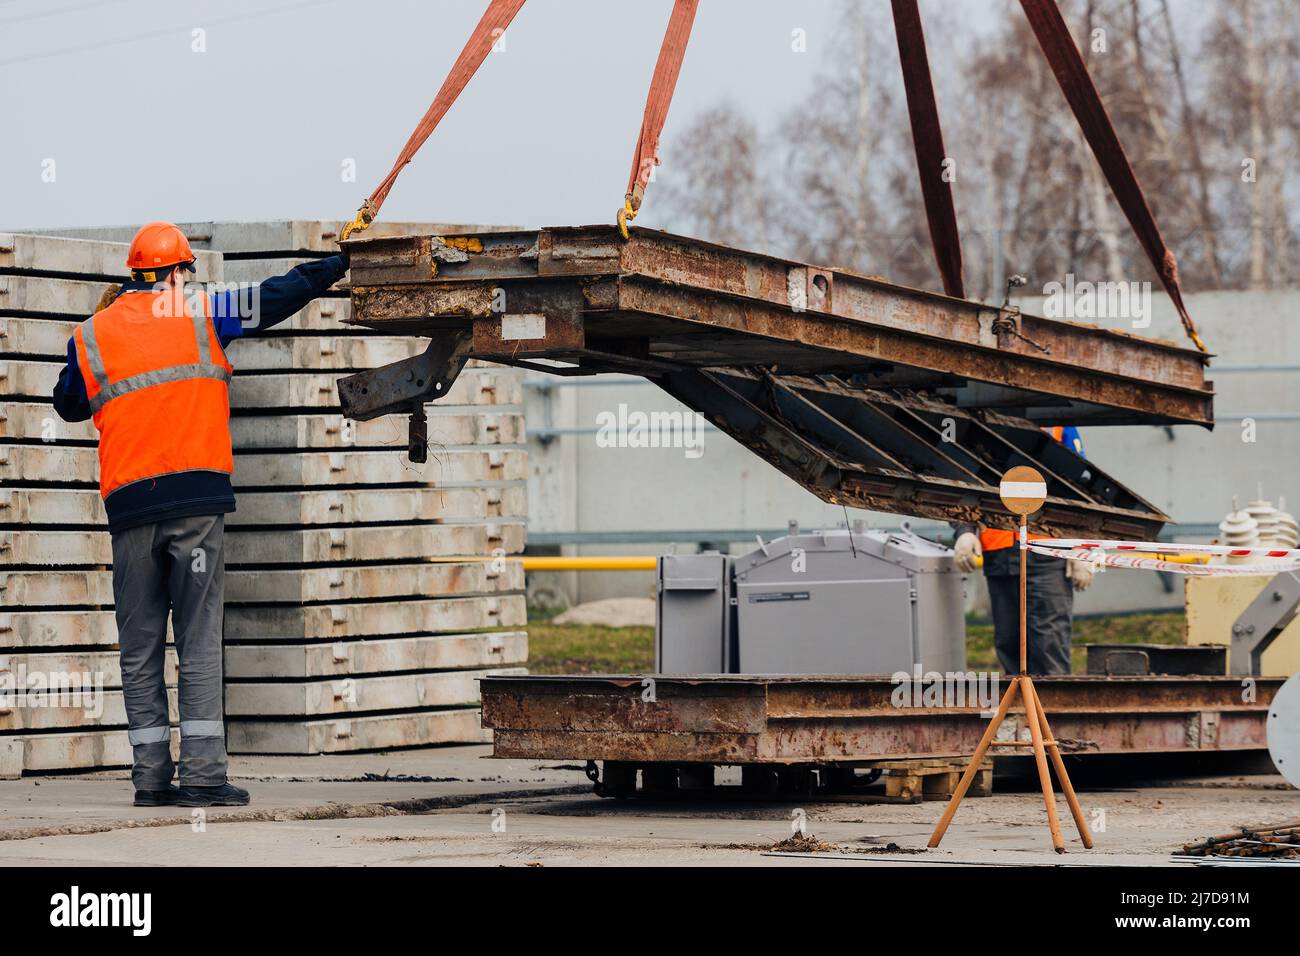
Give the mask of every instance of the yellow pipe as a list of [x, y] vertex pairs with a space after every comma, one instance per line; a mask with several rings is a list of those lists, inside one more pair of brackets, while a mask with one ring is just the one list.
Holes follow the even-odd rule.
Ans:
[[434, 559], [441, 563], [480, 563], [498, 560], [520, 562], [525, 571], [629, 571], [656, 570], [656, 556], [504, 556], [498, 557], [477, 555], [440, 558]]
[[524, 556], [522, 560], [525, 571], [629, 571], [652, 570], [656, 568], [656, 557], [652, 556]]

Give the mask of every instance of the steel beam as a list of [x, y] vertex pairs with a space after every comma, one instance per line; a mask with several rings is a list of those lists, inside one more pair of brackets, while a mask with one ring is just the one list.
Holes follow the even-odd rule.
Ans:
[[[1012, 390], [1009, 408], [1047, 403], [1056, 422], [1094, 419], [1098, 408], [1120, 410], [1133, 422], [1212, 424], [1212, 388], [1204, 379], [1205, 356], [1174, 344], [1080, 324], [1047, 319], [890, 284], [882, 281], [637, 228], [625, 243], [611, 226], [589, 226], [467, 237], [483, 247], [449, 262], [437, 257], [438, 237], [412, 236], [350, 241], [355, 322], [379, 328], [400, 324], [435, 331], [456, 317], [490, 318], [516, 312], [510, 298], [516, 285], [543, 278], [582, 291], [587, 298], [586, 335], [650, 336], [652, 352], [688, 364], [714, 365], [717, 354], [729, 355], [740, 364], [788, 364], [794, 372], [840, 371], [854, 365], [884, 385], [899, 367], [932, 380], [953, 377]], [[504, 291], [505, 309], [493, 314], [489, 303], [499, 300]], [[986, 402], [975, 390], [966, 402]]]
[[[439, 236], [384, 237], [351, 241], [353, 323], [386, 331], [433, 337], [428, 355], [455, 354], [565, 375], [626, 372], [654, 382], [825, 501], [896, 513], [998, 526], [1008, 523], [997, 495], [997, 476], [1013, 465], [1033, 465], [1049, 478], [1049, 502], [1036, 523], [1051, 533], [1154, 539], [1168, 518], [1097, 467], [1044, 436], [1038, 424], [1212, 424], [1213, 389], [1204, 379], [1205, 357], [1191, 349], [1084, 325], [1048, 320], [835, 271], [640, 229], [627, 242], [603, 225], [464, 237], [458, 244]], [[411, 359], [339, 381], [344, 413], [363, 418], [429, 398], [429, 382], [439, 376]], [[411, 418], [411, 447], [422, 452], [423, 415]]]

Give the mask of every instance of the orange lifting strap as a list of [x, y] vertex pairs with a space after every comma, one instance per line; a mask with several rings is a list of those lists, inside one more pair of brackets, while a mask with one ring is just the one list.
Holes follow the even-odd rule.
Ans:
[[353, 232], [367, 228], [375, 218], [402, 169], [408, 164], [428, 138], [482, 64], [496, 42], [524, 4], [525, 0], [492, 0], [451, 69], [436, 97], [403, 148], [389, 173], [361, 206], [355, 221], [344, 227], [340, 239], [347, 239]]
[[[1207, 351], [1183, 301], [1175, 255], [1166, 245], [1102, 101], [1055, 0], [1019, 0], [1037, 40], [1115, 196], [1179, 314], [1186, 333], [1200, 351]], [[946, 159], [917, 0], [891, 0], [915, 149], [933, 248], [947, 294], [964, 297], [961, 250], [950, 182], [943, 181], [942, 170]]]
[[637, 142], [623, 207], [616, 218], [623, 238], [628, 238], [627, 225], [638, 213], [653, 168], [659, 164], [658, 145], [678, 78], [698, 6], [698, 0], [675, 0], [648, 94], [641, 129]]
[[1055, 0], [1021, 0], [1021, 5], [1058, 82], [1114, 194], [1179, 314], [1186, 333], [1200, 351], [1207, 352], [1183, 301], [1175, 256], [1165, 243], [1105, 108]]
[[[1020, 0], [1032, 29], [1075, 116], [1113, 192], [1177, 310], [1188, 335], [1200, 351], [1207, 352], [1183, 301], [1175, 256], [1164, 241], [1100, 97], [1055, 0]], [[948, 295], [964, 296], [961, 253], [951, 186], [942, 176], [944, 149], [917, 0], [891, 0], [915, 148], [934, 251]], [[675, 0], [651, 82], [624, 201], [616, 219], [622, 236], [628, 238], [628, 225], [638, 214], [653, 167], [659, 165], [658, 147], [700, 0]], [[354, 221], [343, 229], [341, 239], [370, 226], [398, 176], [435, 129], [526, 0], [492, 0], [452, 68], [438, 94], [402, 150], [389, 173], [360, 208]]]
[[914, 146], [932, 243], [946, 295], [965, 298], [962, 270], [962, 254], [950, 180], [943, 175], [947, 161], [917, 0], [893, 0], [892, 7]]

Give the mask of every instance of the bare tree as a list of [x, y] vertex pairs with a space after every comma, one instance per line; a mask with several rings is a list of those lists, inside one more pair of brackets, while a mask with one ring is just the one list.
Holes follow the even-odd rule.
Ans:
[[[1300, 253], [1293, 235], [1297, 184], [1288, 183], [1283, 164], [1300, 149], [1300, 3], [1291, 0], [1208, 0], [1209, 16], [1176, 20], [1186, 8], [1161, 0], [1061, 0], [1064, 12], [1163, 232], [1177, 254], [1186, 289], [1278, 285], [1300, 280]], [[907, 284], [938, 288], [905, 109], [897, 52], [888, 6], [842, 1], [827, 57], [807, 100], [781, 117], [751, 120], [726, 105], [711, 110], [668, 145], [663, 190], [670, 226], [708, 238], [876, 274]], [[1071, 272], [1096, 279], [1155, 278], [1091, 155], [1016, 2], [1006, 0], [993, 27], [975, 35], [949, 4], [924, 3], [926, 30], [947, 146], [955, 163], [954, 190], [970, 295], [988, 299], [1001, 295], [1000, 276], [1025, 271], [1037, 285]], [[1252, 159], [1257, 182], [1243, 181], [1242, 161]]]
[[1297, 278], [1290, 209], [1295, 196], [1287, 197], [1287, 173], [1298, 146], [1292, 108], [1299, 91], [1295, 67], [1297, 20], [1289, 0], [1240, 0], [1217, 5], [1203, 44], [1203, 59], [1207, 67], [1205, 116], [1213, 117], [1212, 132], [1215, 142], [1213, 166], [1221, 172], [1216, 211], [1221, 229], [1236, 237], [1236, 267], [1227, 278], [1228, 283], [1255, 288], [1275, 287]]
[[761, 148], [757, 128], [731, 104], [721, 104], [698, 116], [675, 142], [656, 178], [661, 180], [659, 201], [670, 211], [671, 228], [724, 244], [743, 246], [766, 246], [767, 207], [762, 197]]

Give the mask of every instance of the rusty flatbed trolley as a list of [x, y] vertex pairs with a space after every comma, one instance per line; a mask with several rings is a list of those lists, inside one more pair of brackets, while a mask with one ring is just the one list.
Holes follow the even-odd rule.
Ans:
[[[644, 788], [699, 794], [714, 788], [714, 767], [741, 767], [746, 790], [836, 791], [853, 769], [865, 770], [885, 761], [944, 759], [966, 761], [988, 726], [987, 704], [973, 699], [951, 707], [899, 707], [895, 698], [897, 683], [888, 676], [635, 675], [528, 675], [488, 677], [481, 681], [484, 725], [492, 729], [494, 756], [530, 760], [590, 761], [601, 772], [597, 792], [607, 796], [632, 796], [641, 769]], [[1034, 683], [1061, 751], [1078, 766], [1123, 755], [1133, 758], [1196, 758], [1204, 761], [1207, 771], [1249, 755], [1266, 753], [1269, 706], [1284, 678], [1255, 677], [1253, 696], [1243, 695], [1242, 678], [1223, 675], [1115, 677], [1076, 675], [1038, 678]], [[1024, 740], [1030, 732], [1025, 709], [1016, 703], [1001, 724], [997, 739]]]

